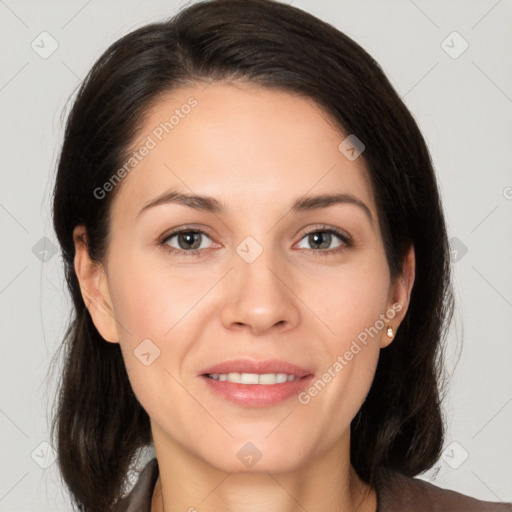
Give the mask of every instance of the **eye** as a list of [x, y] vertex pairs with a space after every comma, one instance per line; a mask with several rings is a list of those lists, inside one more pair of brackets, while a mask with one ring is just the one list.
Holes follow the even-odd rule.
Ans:
[[[195, 229], [183, 228], [167, 235], [161, 242], [161, 244], [164, 248], [172, 253], [187, 253], [187, 255], [198, 255], [203, 250], [210, 247], [204, 245], [205, 237], [211, 240], [209, 236], [203, 231]], [[173, 245], [173, 243], [178, 245]]]
[[[317, 256], [326, 256], [339, 253], [352, 246], [352, 242], [350, 237], [336, 228], [324, 226], [317, 226], [304, 235], [301, 241], [304, 240], [312, 246], [309, 248], [298, 245], [302, 249], [307, 249]], [[167, 234], [159, 244], [170, 253], [192, 256], [198, 256], [212, 245], [207, 245], [207, 239], [211, 240], [208, 234], [201, 230], [192, 228], [185, 227]], [[333, 242], [337, 245], [332, 246]]]
[[[311, 245], [311, 248], [316, 254], [321, 253], [328, 253], [326, 254], [339, 253], [352, 245], [350, 237], [339, 230], [334, 228], [329, 228], [325, 227], [317, 227], [307, 233], [301, 240], [302, 240]], [[304, 248], [308, 249], [308, 247], [299, 246], [299, 248]], [[334, 243], [338, 243], [333, 248], [332, 244]], [[319, 251], [314, 249], [321, 249]]]

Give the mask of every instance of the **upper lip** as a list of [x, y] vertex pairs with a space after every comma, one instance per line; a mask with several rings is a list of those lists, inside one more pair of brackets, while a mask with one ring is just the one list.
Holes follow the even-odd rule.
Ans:
[[264, 374], [277, 373], [283, 373], [293, 375], [300, 378], [313, 373], [312, 371], [301, 367], [283, 360], [273, 359], [262, 360], [244, 359], [233, 359], [216, 364], [201, 371], [198, 375], [213, 374], [244, 373]]

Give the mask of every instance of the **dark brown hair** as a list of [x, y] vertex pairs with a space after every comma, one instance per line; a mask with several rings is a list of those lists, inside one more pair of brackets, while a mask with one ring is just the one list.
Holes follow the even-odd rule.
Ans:
[[64, 366], [52, 429], [61, 473], [79, 511], [110, 511], [121, 495], [136, 451], [152, 442], [149, 417], [135, 397], [126, 373], [119, 345], [105, 342], [97, 331], [82, 298], [73, 265], [74, 253], [73, 228], [85, 224], [90, 257], [101, 263], [108, 243], [109, 214], [116, 188], [103, 201], [95, 198], [94, 190], [104, 184], [121, 166], [147, 112], [161, 94], [183, 84], [236, 80], [282, 90], [315, 100], [346, 134], [355, 134], [365, 145], [363, 156], [375, 196], [386, 254], [392, 278], [400, 275], [405, 251], [413, 244], [416, 256], [416, 277], [407, 313], [392, 344], [382, 351], [373, 384], [351, 427], [351, 462], [361, 478], [372, 484], [379, 469], [393, 469], [411, 477], [430, 468], [440, 455], [444, 430], [440, 407], [441, 345], [452, 315], [453, 307], [447, 236], [436, 180], [428, 149], [415, 121], [375, 60], [350, 38], [332, 26], [299, 9], [270, 0], [215, 0], [192, 4], [170, 20], [141, 27], [116, 41], [96, 62], [79, 89], [68, 118], [57, 171], [53, 209], [54, 228], [62, 250], [66, 280], [75, 306], [64, 340]]

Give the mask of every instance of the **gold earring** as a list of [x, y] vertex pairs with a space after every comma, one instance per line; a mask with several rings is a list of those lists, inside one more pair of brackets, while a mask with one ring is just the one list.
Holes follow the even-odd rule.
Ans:
[[394, 334], [393, 332], [393, 328], [390, 326], [388, 326], [387, 331], [387, 336], [390, 338], [392, 338]]

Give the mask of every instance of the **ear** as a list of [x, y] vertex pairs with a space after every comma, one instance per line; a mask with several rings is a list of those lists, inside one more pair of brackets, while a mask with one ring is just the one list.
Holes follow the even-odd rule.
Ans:
[[78, 279], [83, 299], [95, 326], [102, 337], [108, 342], [117, 343], [119, 339], [114, 315], [114, 311], [108, 287], [107, 277], [103, 265], [92, 260], [89, 254], [86, 228], [82, 225], [78, 225], [73, 232], [73, 237], [75, 248], [74, 267], [76, 275]]
[[[405, 316], [409, 306], [410, 297], [415, 278], [415, 252], [412, 242], [404, 258], [402, 274], [396, 278], [391, 287], [390, 292], [390, 297], [387, 308], [386, 315], [387, 319], [381, 337], [381, 348], [387, 347], [394, 339], [399, 326]], [[390, 326], [393, 332], [392, 336], [388, 336], [387, 331]]]

